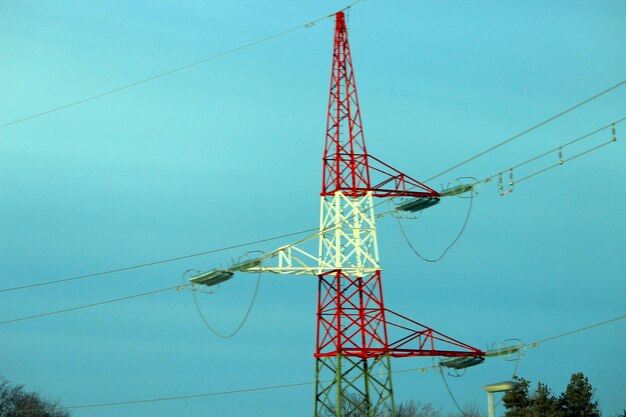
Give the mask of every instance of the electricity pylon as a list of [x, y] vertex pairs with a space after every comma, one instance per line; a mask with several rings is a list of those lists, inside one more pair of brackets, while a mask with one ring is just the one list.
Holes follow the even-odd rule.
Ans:
[[[345, 410], [357, 410], [366, 417], [395, 416], [391, 364], [391, 357], [433, 356], [456, 357], [455, 368], [478, 363], [486, 356], [484, 352], [458, 341], [386, 308], [384, 304], [377, 240], [374, 198], [406, 197], [413, 199], [402, 206], [413, 211], [435, 204], [441, 196], [437, 192], [369, 154], [365, 143], [344, 13], [337, 12], [335, 21], [334, 42], [323, 166], [319, 232], [293, 244], [282, 247], [259, 258], [238, 263], [225, 270], [213, 270], [190, 278], [194, 284], [214, 285], [232, 278], [234, 272], [269, 272], [281, 274], [302, 274], [318, 276], [317, 325], [315, 359], [315, 417], [330, 416], [341, 417]], [[306, 247], [317, 242], [317, 254]]]

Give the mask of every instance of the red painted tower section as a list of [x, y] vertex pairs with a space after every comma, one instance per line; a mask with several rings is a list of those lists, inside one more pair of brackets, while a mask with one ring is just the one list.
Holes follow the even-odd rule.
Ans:
[[409, 197], [439, 197], [437, 192], [376, 158], [368, 154], [364, 138], [362, 121], [344, 13], [339, 11], [336, 16], [329, 100], [327, 115], [325, 146], [323, 156], [322, 196], [331, 196], [337, 191], [341, 191], [346, 195], [352, 197], [360, 197], [371, 191], [373, 196], [380, 197], [404, 196]]
[[370, 189], [370, 180], [368, 156], [363, 133], [360, 111], [344, 13], [339, 11], [336, 16], [336, 22], [330, 85], [330, 92], [327, 116], [326, 137], [323, 159], [324, 163], [322, 186], [322, 196], [331, 196], [337, 191], [342, 191], [347, 195], [355, 197], [364, 195], [365, 191]]

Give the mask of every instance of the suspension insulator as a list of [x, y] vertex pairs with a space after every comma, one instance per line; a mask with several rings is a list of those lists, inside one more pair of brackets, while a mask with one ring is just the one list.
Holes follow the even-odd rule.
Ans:
[[190, 278], [190, 283], [196, 284], [210, 286], [216, 285], [232, 278], [234, 274], [232, 272], [223, 270], [212, 270], [207, 272]]
[[456, 186], [445, 189], [440, 192], [440, 195], [444, 197], [449, 196], [453, 196], [457, 195], [462, 194], [469, 191], [473, 188], [473, 185], [469, 184], [462, 184]]
[[484, 361], [484, 357], [480, 356], [465, 356], [463, 357], [457, 357], [443, 360], [439, 362], [439, 365], [445, 367], [456, 369], [462, 369], [466, 368], [480, 364]]
[[228, 271], [245, 271], [249, 269], [257, 267], [261, 265], [261, 260], [259, 259], [250, 259], [235, 264], [230, 267]]
[[422, 197], [413, 199], [405, 203], [396, 206], [396, 210], [401, 211], [415, 212], [420, 211], [433, 206], [440, 202], [440, 198], [429, 198]]

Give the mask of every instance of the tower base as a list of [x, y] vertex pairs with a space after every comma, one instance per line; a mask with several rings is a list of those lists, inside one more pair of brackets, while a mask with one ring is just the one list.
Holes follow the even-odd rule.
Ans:
[[366, 359], [354, 356], [339, 355], [321, 357], [316, 359], [316, 365], [315, 412], [314, 417], [343, 417], [347, 416], [380, 417], [392, 417], [396, 415], [393, 397], [391, 365], [389, 356], [385, 355]]

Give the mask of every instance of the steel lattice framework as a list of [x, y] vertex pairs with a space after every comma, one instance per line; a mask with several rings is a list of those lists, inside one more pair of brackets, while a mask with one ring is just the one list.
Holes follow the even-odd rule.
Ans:
[[[315, 417], [341, 416], [351, 411], [367, 417], [395, 416], [391, 366], [391, 357], [435, 356], [484, 358], [485, 353], [386, 308], [383, 299], [382, 282], [377, 241], [374, 198], [385, 197], [412, 197], [424, 199], [439, 199], [439, 193], [370, 155], [366, 148], [344, 13], [339, 11], [335, 17], [334, 41], [323, 165], [319, 232], [302, 240], [280, 248], [257, 259], [241, 262], [226, 270], [214, 270], [192, 278], [192, 282], [210, 285], [229, 279], [237, 271], [306, 275], [317, 276], [318, 284], [316, 349], [315, 354]], [[306, 248], [318, 241], [317, 254]]]
[[[317, 318], [315, 417], [333, 415], [339, 417], [345, 409], [357, 409], [365, 416], [395, 415], [390, 357], [413, 356], [480, 356], [482, 352], [390, 311], [384, 307], [377, 241], [373, 197], [411, 196], [416, 197], [436, 198], [440, 195], [435, 191], [368, 154], [363, 133], [363, 129], [344, 13], [338, 12], [336, 18], [325, 146], [323, 157], [323, 168], [319, 258], [324, 269], [319, 275]], [[404, 333], [398, 340], [391, 342], [387, 331], [392, 328]], [[448, 346], [453, 345], [456, 349], [440, 349], [435, 346], [435, 341], [445, 342]], [[402, 320], [403, 324], [391, 323], [391, 317]]]

